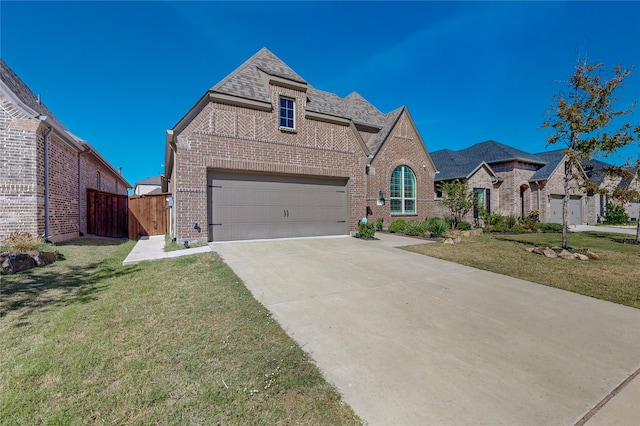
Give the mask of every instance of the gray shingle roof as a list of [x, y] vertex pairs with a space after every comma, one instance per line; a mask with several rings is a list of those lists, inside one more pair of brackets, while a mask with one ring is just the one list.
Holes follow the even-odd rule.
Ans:
[[549, 179], [551, 175], [565, 156], [564, 152], [561, 150], [556, 150], [552, 151], [541, 152], [534, 155], [539, 158], [546, 163], [542, 168], [538, 169], [530, 179], [530, 181], [540, 181]]
[[431, 157], [439, 172], [435, 177], [435, 181], [444, 181], [458, 179], [462, 180], [468, 178], [473, 171], [481, 164], [483, 160], [478, 161], [476, 158], [470, 158], [460, 154], [462, 151], [453, 151], [446, 149], [442, 150], [430, 152]]
[[345, 116], [350, 117], [355, 123], [375, 124], [382, 126], [386, 124], [388, 118], [359, 94], [357, 92], [353, 92], [342, 100]]
[[553, 151], [533, 154], [490, 140], [473, 145], [463, 150], [453, 151], [447, 149], [431, 152], [431, 156], [440, 173], [436, 175], [436, 181], [443, 181], [457, 179], [466, 179], [484, 162], [490, 167], [496, 164], [512, 161], [521, 161], [542, 166], [532, 176], [531, 180], [546, 180], [555, 169], [558, 163], [565, 155], [560, 151]]
[[222, 80], [211, 88], [209, 92], [224, 94], [262, 102], [271, 102], [269, 90], [269, 83], [262, 78], [260, 72], [290, 80], [307, 85], [306, 93], [307, 97], [306, 111], [313, 112], [351, 120], [355, 123], [382, 129], [368, 141], [368, 148], [374, 155], [387, 137], [393, 125], [404, 107], [395, 110], [387, 114], [381, 112], [358, 93], [353, 92], [344, 98], [332, 93], [319, 90], [310, 85], [294, 71], [275, 55], [266, 48], [260, 50]]
[[479, 143], [458, 152], [469, 158], [474, 158], [477, 162], [484, 161], [489, 164], [492, 164], [517, 160], [521, 160], [535, 164], [545, 164], [545, 162], [540, 160], [536, 155], [529, 153], [495, 141], [491, 140]]
[[582, 167], [589, 178], [598, 186], [602, 184], [607, 175], [607, 169], [613, 165], [596, 159], [592, 159], [582, 163]]
[[403, 110], [404, 110], [404, 106], [397, 109], [383, 116], [382, 123], [382, 129], [378, 133], [374, 135], [369, 139], [367, 143], [367, 147], [371, 153], [375, 155], [378, 151], [388, 136]]
[[159, 176], [149, 177], [144, 179], [140, 181], [135, 182], [135, 186], [142, 185], [161, 185], [162, 183], [162, 175], [157, 175]]

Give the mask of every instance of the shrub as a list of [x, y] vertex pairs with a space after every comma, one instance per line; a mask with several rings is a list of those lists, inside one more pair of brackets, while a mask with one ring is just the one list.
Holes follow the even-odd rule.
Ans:
[[472, 229], [472, 227], [470, 223], [465, 221], [460, 221], [457, 225], [457, 229], [463, 231]]
[[380, 217], [376, 219], [375, 226], [376, 231], [383, 231], [383, 229], [384, 219]]
[[406, 227], [406, 221], [402, 219], [395, 219], [390, 225], [388, 229], [389, 232], [394, 233], [401, 233], [405, 231]]
[[359, 237], [363, 239], [371, 239], [374, 237], [375, 233], [375, 227], [373, 223], [369, 222], [360, 222], [358, 225]]
[[490, 225], [494, 226], [502, 223], [506, 220], [505, 219], [503, 215], [499, 213], [487, 213], [484, 217], [486, 225]]
[[33, 235], [27, 232], [20, 232], [14, 231], [3, 241], [3, 245], [7, 247], [11, 252], [24, 252], [36, 249], [44, 243], [44, 242], [41, 238], [33, 236]]
[[539, 223], [538, 225], [538, 229], [542, 232], [553, 233], [557, 233], [562, 232], [562, 224], [556, 223]]
[[415, 236], [425, 236], [427, 232], [427, 225], [426, 227], [427, 222], [413, 220], [406, 223], [405, 233], [406, 235]]
[[430, 218], [426, 223], [426, 229], [432, 236], [437, 238], [441, 237], [446, 234], [449, 229], [449, 222], [445, 219], [434, 217], [436, 218]]
[[531, 217], [532, 216], [527, 216], [519, 221], [519, 226], [525, 229], [535, 229], [535, 224], [538, 222]]
[[527, 231], [526, 229], [521, 226], [517, 225], [515, 225], [508, 230], [515, 233], [526, 233]]
[[505, 232], [509, 230], [509, 228], [506, 223], [502, 222], [494, 225], [492, 225], [489, 227], [491, 232]]
[[512, 215], [507, 216], [505, 220], [506, 222], [507, 228], [513, 228], [516, 224], [517, 226], [518, 221], [515, 215], [511, 214]]
[[623, 206], [610, 203], [606, 204], [607, 211], [605, 217], [605, 223], [607, 224], [616, 225], [625, 224], [629, 222], [629, 218]]

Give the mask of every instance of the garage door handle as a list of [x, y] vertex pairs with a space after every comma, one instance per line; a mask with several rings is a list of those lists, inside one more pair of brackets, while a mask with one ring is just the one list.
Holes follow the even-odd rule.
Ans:
[[288, 210], [284, 210], [284, 217], [289, 217], [289, 212]]

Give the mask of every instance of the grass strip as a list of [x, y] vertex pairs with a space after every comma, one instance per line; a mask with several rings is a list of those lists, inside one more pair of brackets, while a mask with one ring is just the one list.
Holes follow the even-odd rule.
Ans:
[[405, 247], [406, 250], [529, 281], [640, 309], [640, 246], [617, 242], [629, 236], [596, 232], [571, 233], [568, 237], [568, 244], [575, 249], [583, 249], [590, 248], [600, 256], [600, 260], [592, 260], [586, 261], [553, 259], [529, 253], [525, 248], [535, 246], [561, 246], [561, 234], [552, 234], [484, 235], [480, 237], [465, 238], [457, 245], [425, 244]]
[[79, 240], [57, 247], [65, 259], [46, 267], [0, 278], [0, 423], [5, 424], [269, 424], [360, 424], [358, 417], [344, 404], [335, 388], [326, 382], [306, 353], [288, 336], [260, 303], [256, 301], [236, 275], [214, 252], [123, 267], [121, 263], [135, 242], [120, 244], [98, 240]]

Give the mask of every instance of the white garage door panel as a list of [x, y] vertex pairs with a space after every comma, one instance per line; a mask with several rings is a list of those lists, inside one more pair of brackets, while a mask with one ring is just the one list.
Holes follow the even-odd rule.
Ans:
[[562, 207], [563, 197], [559, 195], [550, 195], [550, 217], [549, 222], [556, 223], [562, 223]]
[[578, 196], [570, 196], [570, 217], [569, 221], [571, 225], [578, 224], [583, 224], [582, 217], [582, 197]]
[[[569, 224], [571, 225], [583, 223], [582, 218], [582, 197], [578, 196], [571, 196], [569, 206]], [[563, 196], [559, 195], [550, 195], [550, 222], [558, 223], [562, 223]]]
[[222, 172], [209, 172], [209, 240], [216, 241], [331, 235], [339, 235], [348, 233], [348, 219], [349, 215], [346, 179], [328, 179], [320, 178], [241, 174]]

